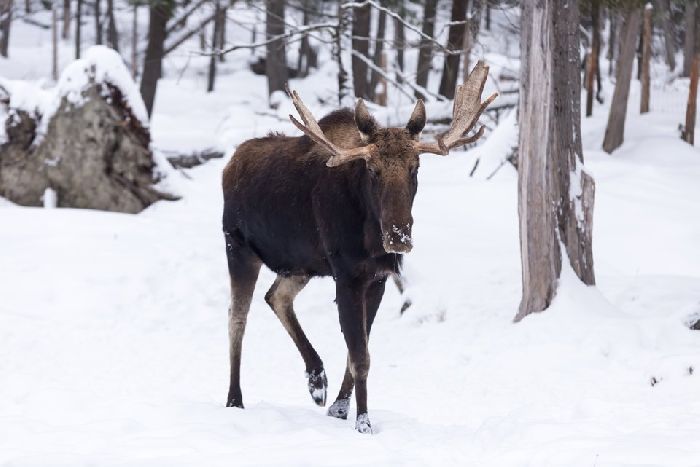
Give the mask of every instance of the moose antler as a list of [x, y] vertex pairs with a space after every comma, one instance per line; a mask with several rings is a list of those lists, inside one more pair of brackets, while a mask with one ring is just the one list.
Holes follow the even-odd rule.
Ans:
[[304, 122], [304, 124], [300, 123], [294, 116], [289, 115], [291, 122], [312, 140], [326, 149], [333, 155], [325, 164], [329, 167], [334, 167], [358, 158], [368, 159], [370, 156], [373, 145], [362, 146], [350, 149], [340, 148], [327, 139], [317, 122], [309, 110], [302, 101], [296, 91], [290, 91], [288, 87], [286, 90], [299, 114]]
[[466, 82], [458, 87], [455, 96], [453, 107], [453, 116], [451, 126], [448, 130], [437, 137], [435, 142], [414, 142], [415, 148], [421, 153], [431, 153], [439, 155], [447, 155], [452, 148], [474, 142], [483, 135], [484, 128], [482, 125], [475, 134], [469, 137], [463, 135], [472, 129], [487, 106], [497, 97], [499, 93], [494, 93], [483, 102], [481, 102], [481, 95], [488, 75], [489, 67], [483, 61], [479, 61], [470, 73]]

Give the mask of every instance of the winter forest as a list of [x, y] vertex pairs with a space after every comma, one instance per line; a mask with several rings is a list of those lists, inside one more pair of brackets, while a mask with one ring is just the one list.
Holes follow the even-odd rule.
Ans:
[[700, 461], [700, 153], [694, 141], [700, 68], [700, 0], [0, 0], [0, 466], [159, 465], [697, 466]]

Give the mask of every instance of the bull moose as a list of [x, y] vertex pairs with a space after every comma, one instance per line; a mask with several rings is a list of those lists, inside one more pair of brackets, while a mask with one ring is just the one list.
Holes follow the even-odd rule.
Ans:
[[412, 206], [417, 186], [420, 153], [447, 155], [450, 149], [476, 141], [483, 133], [483, 126], [471, 136], [466, 136], [496, 94], [481, 102], [481, 96], [489, 68], [480, 61], [456, 92], [451, 128], [431, 142], [421, 142], [420, 135], [426, 122], [425, 106], [419, 99], [405, 128], [381, 128], [360, 99], [354, 109], [335, 110], [317, 122], [296, 92], [288, 93], [304, 124], [290, 115], [291, 122], [305, 134], [298, 137], [275, 134], [246, 141], [239, 146], [223, 173], [224, 212], [223, 221], [232, 298], [229, 315], [230, 359], [230, 382], [227, 407], [243, 407], [240, 377], [242, 340], [255, 285], [262, 263], [278, 275], [264, 298], [290, 335], [304, 360], [309, 393], [316, 404], [326, 406], [327, 380], [322, 361], [302, 330], [293, 307], [295, 297], [313, 277], [332, 276], [336, 283], [336, 296], [340, 325], [348, 350], [346, 369], [338, 396], [327, 412], [330, 416], [347, 419], [353, 388], [357, 406], [356, 430], [364, 434], [372, 431], [367, 408], [367, 377], [369, 369], [368, 336], [383, 295], [387, 276], [399, 273], [403, 254], [411, 250]]

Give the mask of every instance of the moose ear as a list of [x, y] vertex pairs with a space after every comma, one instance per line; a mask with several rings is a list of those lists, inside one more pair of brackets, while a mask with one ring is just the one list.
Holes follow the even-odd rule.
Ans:
[[374, 134], [378, 128], [378, 124], [375, 119], [371, 116], [362, 99], [359, 99], [356, 105], [355, 112], [355, 122], [362, 136], [363, 140], [368, 140], [370, 136]]
[[419, 99], [417, 102], [409, 120], [406, 126], [407, 129], [412, 136], [418, 136], [424, 128], [426, 121], [426, 113], [424, 104], [422, 99]]

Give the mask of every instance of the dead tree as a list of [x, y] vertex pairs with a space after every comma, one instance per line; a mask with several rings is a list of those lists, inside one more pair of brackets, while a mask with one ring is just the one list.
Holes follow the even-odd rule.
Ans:
[[522, 272], [522, 298], [515, 322], [531, 313], [542, 311], [549, 307], [556, 293], [563, 262], [567, 261], [581, 281], [590, 285], [595, 283], [592, 250], [592, 221], [594, 197], [594, 181], [583, 169], [583, 160], [580, 127], [581, 119], [580, 110], [579, 35], [579, 10], [576, 0], [543, 0], [523, 3], [521, 37], [521, 76], [520, 85], [518, 194]]
[[[429, 73], [431, 69], [432, 61], [432, 42], [425, 37], [421, 37], [419, 45], [418, 58], [416, 76], [416, 83], [423, 88], [427, 87]], [[422, 31], [426, 37], [434, 37], [435, 20], [436, 14], [437, 0], [425, 0], [423, 12]], [[417, 98], [425, 99], [426, 96], [419, 92], [415, 92]]]
[[687, 104], [685, 125], [683, 128], [682, 139], [691, 145], [694, 145], [694, 130], [696, 122], [697, 94], [699, 69], [700, 65], [700, 53], [696, 53], [690, 72], [690, 78], [688, 100]]
[[144, 61], [143, 72], [140, 87], [140, 92], [145, 104], [149, 118], [152, 114], [155, 99], [157, 84], [162, 75], [162, 61], [164, 54], [164, 45], [166, 37], [166, 30], [168, 21], [172, 15], [172, 2], [157, 1], [149, 3], [149, 18], [148, 41]]
[[9, 40], [12, 18], [13, 0], [0, 0], [0, 55], [4, 57], [8, 57], [9, 49]]
[[642, 60], [641, 67], [642, 71], [641, 76], [641, 90], [640, 113], [645, 113], [649, 112], [650, 86], [650, 63], [651, 55], [652, 25], [652, 14], [653, 10], [651, 4], [647, 4], [644, 10], [643, 33], [644, 38], [643, 43]]
[[620, 36], [620, 50], [617, 65], [616, 81], [603, 144], [603, 151], [611, 153], [624, 142], [624, 130], [629, 92], [638, 33], [640, 29], [641, 17], [641, 12], [639, 8], [625, 9], [624, 22], [621, 27]]
[[[268, 43], [266, 47], [266, 71], [269, 96], [276, 91], [284, 91], [287, 85], [288, 79], [288, 70], [286, 60], [286, 51], [285, 40], [279, 38], [278, 40]], [[285, 0], [266, 0], [266, 40], [285, 33]]]
[[676, 48], [675, 39], [675, 27], [671, 16], [671, 12], [669, 0], [655, 0], [654, 4], [659, 14], [664, 37], [665, 55], [666, 61], [671, 71], [674, 71], [676, 66], [675, 57]]
[[[361, 55], [369, 57], [369, 41], [371, 18], [371, 7], [368, 3], [367, 5], [353, 9], [352, 32], [352, 50]], [[352, 55], [352, 64], [353, 84], [355, 96], [359, 98], [370, 98], [367, 64], [357, 56]]]
[[[468, 0], [453, 0], [451, 11], [451, 22], [455, 23], [449, 27], [447, 49], [454, 50], [459, 50], [463, 47], [465, 28], [466, 13], [468, 5]], [[460, 55], [454, 54], [448, 54], [444, 60], [442, 76], [439, 88], [439, 94], [449, 99], [454, 98], [460, 62]]]

